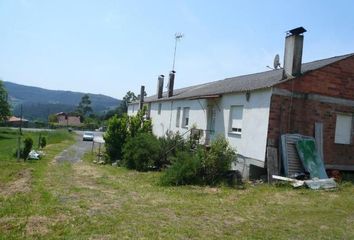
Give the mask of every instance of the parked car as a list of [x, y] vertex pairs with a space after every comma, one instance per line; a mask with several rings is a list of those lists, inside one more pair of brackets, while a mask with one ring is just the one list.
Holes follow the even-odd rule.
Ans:
[[84, 132], [83, 137], [83, 141], [93, 141], [94, 137], [94, 133], [92, 132]]

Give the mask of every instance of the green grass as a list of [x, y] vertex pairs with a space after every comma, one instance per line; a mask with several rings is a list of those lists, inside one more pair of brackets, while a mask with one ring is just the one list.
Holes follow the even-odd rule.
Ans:
[[102, 166], [93, 164], [91, 154], [86, 154], [85, 161], [72, 165], [67, 163], [55, 164], [51, 159], [64, 147], [72, 142], [68, 141], [48, 146], [46, 159], [28, 165], [33, 169], [31, 183], [31, 191], [0, 197], [0, 239], [354, 239], [354, 186], [350, 183], [343, 183], [336, 191], [313, 191], [306, 189], [295, 189], [285, 186], [273, 186], [262, 184], [254, 186], [248, 185], [245, 190], [237, 190], [225, 187], [215, 188], [194, 186], [172, 187], [163, 187], [158, 184], [161, 173], [155, 172], [140, 173], [106, 165]]
[[[7, 128], [0, 128], [0, 187], [1, 183], [5, 183], [12, 180], [16, 175], [19, 171], [32, 165], [28, 164], [34, 162], [23, 163], [23, 159], [19, 162], [15, 161], [17, 160], [14, 154], [16, 151], [18, 144], [18, 140], [19, 134], [18, 130], [11, 129]], [[47, 142], [47, 145], [56, 144], [65, 140], [72, 140], [72, 136], [65, 131], [49, 131], [35, 132], [23, 131], [23, 135], [21, 137], [21, 146], [23, 146], [23, 141], [26, 137], [30, 137], [34, 140], [33, 148], [36, 149], [38, 148], [38, 143], [39, 135], [46, 138]]]

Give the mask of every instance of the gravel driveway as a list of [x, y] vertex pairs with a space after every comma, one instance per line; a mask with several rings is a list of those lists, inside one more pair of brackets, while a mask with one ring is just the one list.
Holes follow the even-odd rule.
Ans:
[[[58, 163], [67, 161], [68, 162], [75, 163], [80, 161], [84, 154], [92, 149], [92, 142], [90, 141], [83, 141], [82, 138], [83, 132], [81, 131], [76, 131], [76, 143], [66, 149], [58, 155], [56, 157], [56, 162]], [[95, 136], [95, 140], [97, 138], [102, 139], [103, 132], [94, 132]], [[95, 148], [97, 145], [99, 144], [95, 144]]]

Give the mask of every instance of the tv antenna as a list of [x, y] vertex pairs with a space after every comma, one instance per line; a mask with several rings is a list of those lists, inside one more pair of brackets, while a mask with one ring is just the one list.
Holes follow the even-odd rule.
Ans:
[[172, 71], [174, 71], [175, 63], [176, 54], [177, 46], [177, 42], [181, 39], [182, 39], [184, 35], [182, 34], [184, 33], [178, 32], [176, 33], [175, 34], [175, 44], [174, 53], [173, 62]]

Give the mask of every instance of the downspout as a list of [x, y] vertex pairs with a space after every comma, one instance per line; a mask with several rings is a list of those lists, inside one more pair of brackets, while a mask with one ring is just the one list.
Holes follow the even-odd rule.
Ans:
[[171, 131], [172, 117], [173, 102], [174, 101], [171, 101], [170, 114], [169, 129], [169, 131]]

